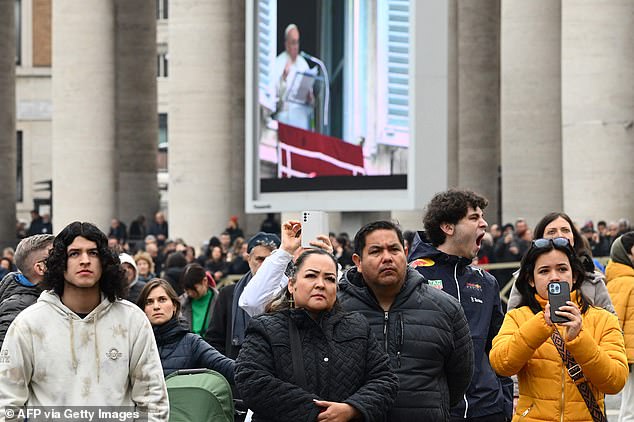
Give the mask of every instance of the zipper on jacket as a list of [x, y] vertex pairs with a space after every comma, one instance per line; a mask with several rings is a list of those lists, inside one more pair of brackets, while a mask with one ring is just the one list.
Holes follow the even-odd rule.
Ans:
[[[454, 280], [456, 284], [457, 298], [462, 307], [461, 300], [460, 287], [457, 278], [457, 268], [458, 264], [457, 262], [454, 266]], [[465, 404], [464, 418], [466, 419], [468, 413], [469, 405], [466, 393], [463, 396]]]
[[528, 414], [531, 410], [534, 405], [534, 403], [531, 403], [531, 405], [521, 413], [520, 417], [518, 421], [520, 421], [524, 419]]
[[562, 384], [561, 405], [560, 422], [564, 422], [565, 397], [566, 375], [567, 369], [566, 367], [564, 363], [564, 365], [562, 365], [562, 381], [561, 386]]
[[388, 330], [388, 326], [389, 314], [387, 311], [384, 311], [384, 328], [383, 330], [385, 347], [385, 351], [389, 356], [388, 339], [387, 334]]
[[459, 284], [457, 278], [457, 269], [458, 263], [456, 263], [454, 267], [454, 279], [456, 284], [457, 294], [457, 298], [460, 303], [461, 301], [461, 297]]
[[397, 341], [397, 367], [400, 368], [401, 366], [401, 353], [402, 347], [404, 343], [404, 325], [403, 320], [402, 313], [399, 313], [399, 319], [398, 321], [399, 329]]

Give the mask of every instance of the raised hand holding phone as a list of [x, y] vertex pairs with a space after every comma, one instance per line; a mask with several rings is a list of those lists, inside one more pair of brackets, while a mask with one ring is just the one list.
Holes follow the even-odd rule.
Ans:
[[568, 282], [552, 282], [548, 284], [548, 290], [549, 302], [545, 311], [547, 323], [549, 319], [553, 324], [557, 324], [566, 327], [566, 341], [570, 341], [576, 338], [581, 330], [582, 326], [582, 321], [581, 312], [578, 307], [570, 298], [570, 288]]
[[326, 212], [320, 211], [303, 211], [301, 215], [301, 246], [304, 248], [318, 247], [312, 244], [313, 242], [318, 241], [318, 237], [321, 235], [328, 236], [329, 231], [328, 224], [328, 216]]

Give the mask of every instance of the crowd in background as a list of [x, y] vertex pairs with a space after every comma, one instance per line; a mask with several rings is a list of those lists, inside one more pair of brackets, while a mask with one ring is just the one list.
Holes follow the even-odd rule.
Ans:
[[[138, 280], [145, 282], [156, 276], [163, 276], [176, 280], [187, 263], [196, 262], [209, 271], [217, 283], [229, 275], [242, 275], [249, 271], [246, 261], [246, 238], [236, 216], [230, 216], [226, 229], [221, 233], [213, 236], [199, 248], [200, 252], [182, 238], [169, 236], [168, 223], [163, 212], [157, 212], [150, 224], [142, 214], [128, 225], [114, 217], [108, 231], [109, 246], [117, 252], [131, 255], [139, 268]], [[474, 264], [483, 264], [519, 262], [533, 241], [533, 231], [524, 219], [518, 218], [514, 223], [490, 224]], [[609, 257], [613, 240], [633, 229], [628, 219], [622, 218], [617, 221], [588, 221], [577, 226], [594, 257]], [[353, 266], [352, 253], [354, 247], [348, 233], [329, 234], [336, 258], [343, 269]], [[52, 224], [48, 214], [40, 216], [36, 211], [31, 211], [32, 220], [28, 228], [24, 222], [18, 223], [17, 241], [30, 235], [52, 233]], [[16, 269], [13, 260], [14, 248], [5, 247], [0, 258], [0, 278]], [[280, 224], [271, 212], [261, 224], [260, 232], [280, 234]], [[501, 285], [510, 279], [516, 268], [491, 270]], [[416, 232], [407, 230], [404, 234], [406, 245], [410, 244]], [[595, 261], [599, 269], [605, 270], [600, 261]]]

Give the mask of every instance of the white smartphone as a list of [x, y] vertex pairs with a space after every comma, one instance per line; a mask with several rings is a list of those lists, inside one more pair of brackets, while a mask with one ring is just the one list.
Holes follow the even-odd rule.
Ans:
[[316, 240], [318, 235], [324, 235], [328, 236], [329, 233], [328, 216], [327, 212], [319, 211], [303, 211], [300, 220], [302, 228], [301, 229], [301, 246], [305, 248], [313, 247], [309, 243]]

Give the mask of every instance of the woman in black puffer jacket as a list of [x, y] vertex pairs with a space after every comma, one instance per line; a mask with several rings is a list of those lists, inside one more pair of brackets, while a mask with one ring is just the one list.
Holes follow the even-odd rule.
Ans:
[[[336, 302], [337, 282], [337, 263], [333, 256], [320, 249], [310, 249], [300, 255], [295, 264], [295, 275], [289, 279], [288, 288], [268, 309], [269, 313], [254, 318], [250, 321], [242, 348], [236, 362], [236, 385], [245, 403], [254, 413], [253, 422], [271, 421], [284, 422], [327, 420], [341, 420], [384, 421], [397, 393], [398, 379], [389, 366], [388, 358], [372, 333], [366, 319], [361, 314], [344, 312]], [[297, 334], [297, 343], [293, 346], [293, 331]]]
[[180, 311], [180, 303], [175, 291], [168, 282], [162, 279], [155, 278], [149, 281], [140, 293], [137, 304], [147, 315], [153, 327], [155, 337], [165, 376], [177, 370], [186, 369], [207, 368], [219, 372], [233, 385], [234, 381], [234, 361], [222, 355], [199, 336], [188, 331], [180, 322], [178, 318]]

